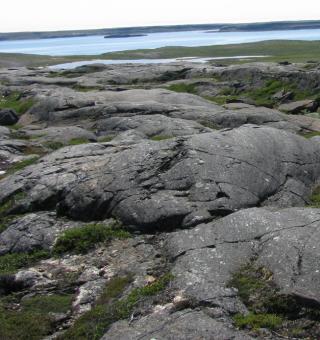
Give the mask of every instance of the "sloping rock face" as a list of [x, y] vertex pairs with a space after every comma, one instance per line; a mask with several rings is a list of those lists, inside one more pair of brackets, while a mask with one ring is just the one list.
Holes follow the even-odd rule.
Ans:
[[[271, 108], [295, 99], [297, 89], [312, 91], [319, 88], [319, 71], [299, 64], [283, 65], [262, 63], [220, 66], [182, 62], [168, 65], [139, 65], [105, 66], [97, 65], [62, 71], [35, 69], [0, 70], [0, 93], [5, 102], [16, 104], [22, 114], [15, 127], [0, 127], [0, 311], [6, 326], [0, 328], [0, 339], [23, 340], [32, 325], [24, 315], [40, 305], [45, 307], [32, 316], [40, 327], [35, 340], [42, 338], [64, 340], [89, 339], [120, 340], [181, 339], [320, 339], [320, 276], [320, 214], [319, 203], [320, 145], [318, 112], [307, 115], [288, 115]], [[232, 97], [232, 93], [257, 94], [256, 89], [271, 90], [265, 85], [278, 80], [267, 99], [277, 104], [269, 107], [256, 106]], [[26, 327], [22, 337], [11, 334], [17, 328], [8, 323], [12, 318], [19, 317], [21, 329]], [[211, 99], [223, 94], [226, 104], [217, 106]], [[292, 92], [281, 88], [281, 81], [295, 83]], [[70, 302], [60, 310], [58, 300]]]
[[[251, 339], [249, 335], [234, 331], [227, 326], [230, 321], [227, 316], [236, 313], [245, 313], [246, 307], [239, 299], [237, 290], [230, 282], [234, 274], [250, 262], [273, 273], [273, 280], [281, 290], [281, 294], [294, 298], [307, 306], [320, 304], [319, 286], [320, 282], [319, 259], [320, 216], [319, 209], [290, 208], [279, 211], [273, 211], [260, 208], [252, 208], [235, 213], [216, 222], [200, 225], [193, 229], [170, 233], [165, 238], [165, 246], [168, 255], [173, 263], [173, 288], [196, 306], [204, 306], [196, 310], [176, 311], [174, 304], [168, 305], [161, 309], [155, 309], [147, 316], [132, 322], [122, 321], [114, 324], [103, 339], [148, 339], [152, 336], [168, 339], [192, 339], [199, 335], [204, 339]], [[277, 335], [266, 338], [278, 339]]]
[[320, 167], [319, 144], [276, 129], [253, 126], [245, 126], [234, 130], [199, 134], [184, 138], [158, 142], [146, 142], [124, 147], [110, 144], [89, 144], [62, 149], [43, 158], [40, 162], [13, 176], [0, 182], [0, 198], [3, 203], [20, 190], [27, 194], [27, 198], [21, 200], [12, 208], [12, 212], [27, 212], [50, 207], [57, 210], [59, 214], [82, 220], [104, 219], [112, 214], [127, 225], [152, 231], [163, 228], [189, 227], [218, 216], [224, 215], [241, 208], [266, 204], [281, 207], [305, 204], [313, 184], [318, 178]]

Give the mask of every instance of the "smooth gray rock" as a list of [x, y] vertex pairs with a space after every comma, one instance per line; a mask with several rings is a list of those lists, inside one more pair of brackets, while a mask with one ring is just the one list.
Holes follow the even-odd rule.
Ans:
[[238, 331], [228, 324], [214, 319], [202, 311], [192, 310], [188, 309], [170, 314], [167, 310], [153, 313], [133, 322], [123, 321], [116, 322], [102, 338], [102, 340], [148, 340], [152, 339], [175, 340], [192, 340], [196, 339], [211, 340], [227, 340], [231, 339], [238, 340], [248, 340], [253, 338], [240, 331]]
[[309, 112], [313, 112], [317, 110], [318, 104], [316, 101], [312, 100], [303, 100], [301, 101], [293, 102], [280, 105], [278, 108], [279, 110], [287, 113], [296, 114], [306, 110]]
[[55, 212], [38, 212], [37, 213], [33, 213], [20, 217], [9, 223], [7, 229], [0, 234], [0, 255], [3, 255], [9, 252], [29, 252], [38, 249], [42, 249], [49, 250], [53, 245], [58, 235], [68, 228], [79, 226], [79, 223], [73, 222], [71, 221], [57, 220]]
[[320, 210], [308, 208], [292, 208], [275, 211], [258, 208], [253, 208], [234, 213], [229, 216], [212, 223], [200, 225], [191, 230], [186, 230], [168, 234], [166, 242], [166, 249], [173, 262], [174, 287], [175, 287], [200, 303], [216, 305], [229, 312], [243, 312], [243, 307], [237, 296], [237, 291], [228, 285], [233, 273], [237, 272], [241, 267], [251, 262], [264, 267], [273, 273], [273, 280], [283, 294], [295, 296], [301, 300], [320, 304], [320, 295], [319, 291], [320, 277], [319, 265], [320, 261]]
[[320, 144], [277, 129], [247, 125], [233, 130], [199, 134], [160, 142], [146, 141], [133, 145], [105, 144], [87, 144], [61, 149], [41, 159], [37, 164], [30, 166], [0, 182], [0, 201], [4, 202], [17, 192], [24, 191], [28, 197], [17, 202], [11, 212], [25, 212], [46, 209], [57, 209], [58, 213], [79, 220], [103, 219], [112, 215], [120, 219], [124, 224], [148, 230], [189, 227], [242, 208], [265, 204], [283, 207], [306, 204], [312, 187], [320, 174]]

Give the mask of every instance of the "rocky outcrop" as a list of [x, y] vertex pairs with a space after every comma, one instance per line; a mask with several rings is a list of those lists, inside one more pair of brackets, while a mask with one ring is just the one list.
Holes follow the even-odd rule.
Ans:
[[294, 135], [274, 129], [255, 126], [244, 126], [234, 130], [199, 134], [188, 137], [159, 142], [150, 141], [129, 146], [107, 144], [89, 144], [65, 148], [45, 157], [38, 163], [0, 182], [0, 198], [3, 203], [17, 192], [25, 192], [29, 198], [19, 201], [11, 212], [25, 212], [48, 208], [57, 210], [59, 214], [82, 220], [103, 219], [111, 215], [136, 228], [152, 230], [166, 228], [189, 227], [242, 208], [258, 205], [272, 205], [283, 207], [305, 204], [311, 189], [318, 178], [320, 163], [319, 144]]

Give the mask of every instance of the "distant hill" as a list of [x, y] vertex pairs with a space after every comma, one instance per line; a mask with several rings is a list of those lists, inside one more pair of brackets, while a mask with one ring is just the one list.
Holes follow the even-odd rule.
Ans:
[[45, 32], [24, 32], [4, 33], [0, 33], [0, 41], [9, 40], [43, 39], [55, 38], [78, 37], [101, 35], [106, 36], [113, 35], [117, 36], [118, 35], [122, 36], [143, 35], [153, 33], [169, 32], [190, 31], [205, 30], [203, 31], [218, 30], [223, 32], [238, 31], [256, 31], [279, 30], [315, 29], [320, 28], [320, 20], [316, 20], [312, 21], [294, 21], [272, 22], [260, 23], [238, 24], [210, 24], [188, 25], [158, 26], [132, 27], [96, 29], [88, 30], [57, 31]]

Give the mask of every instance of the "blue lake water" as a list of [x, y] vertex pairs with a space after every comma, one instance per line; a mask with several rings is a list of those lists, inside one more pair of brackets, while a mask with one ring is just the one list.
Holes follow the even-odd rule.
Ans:
[[110, 38], [106, 39], [102, 36], [96, 36], [69, 38], [41, 39], [33, 40], [0, 41], [0, 52], [23, 53], [58, 56], [63, 55], [81, 55], [100, 54], [108, 52], [139, 49], [145, 49], [162, 47], [167, 46], [202, 46], [226, 44], [253, 42], [268, 40], [320, 40], [320, 29], [310, 29], [308, 30], [267, 31], [261, 32], [224, 32], [206, 33], [202, 31], [177, 32], [163, 33], [155, 33], [141, 37], [119, 38]]

